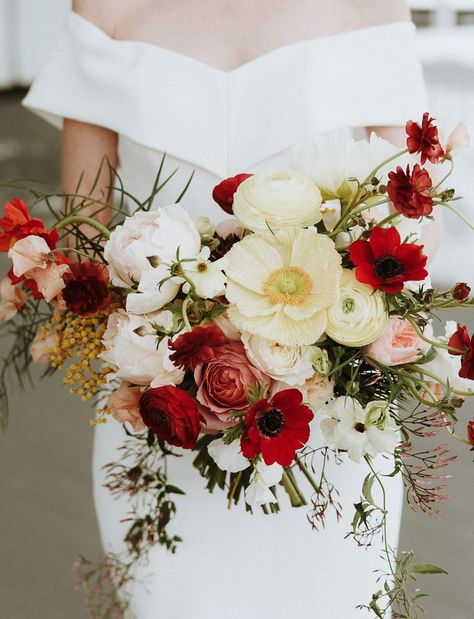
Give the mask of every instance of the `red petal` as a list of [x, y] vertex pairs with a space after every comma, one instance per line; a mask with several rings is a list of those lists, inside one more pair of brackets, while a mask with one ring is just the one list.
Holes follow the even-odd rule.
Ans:
[[370, 237], [370, 243], [373, 255], [376, 261], [381, 256], [393, 254], [396, 248], [399, 247], [401, 239], [399, 233], [395, 227], [392, 226], [388, 228], [376, 227], [372, 230]]
[[372, 263], [374, 260], [374, 258], [371, 247], [369, 242], [364, 240], [357, 240], [352, 243], [349, 247], [349, 254], [351, 262], [356, 266], [362, 263]]
[[301, 392], [297, 389], [287, 389], [282, 391], [275, 394], [269, 404], [279, 410], [286, 411], [291, 411], [291, 409], [299, 407], [302, 401], [303, 397]]

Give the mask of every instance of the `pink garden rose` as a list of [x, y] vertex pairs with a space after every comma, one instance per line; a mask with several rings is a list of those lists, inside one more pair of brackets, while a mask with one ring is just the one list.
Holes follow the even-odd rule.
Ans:
[[197, 366], [194, 372], [194, 376], [198, 389], [196, 397], [200, 405], [200, 411], [205, 419], [207, 430], [219, 430], [231, 426], [233, 422], [229, 419], [228, 412], [233, 411], [241, 411], [248, 408], [248, 390], [257, 383], [268, 388], [271, 384], [271, 379], [251, 364], [246, 355], [242, 342], [232, 341], [227, 344], [217, 351], [214, 358], [203, 364]]
[[110, 395], [107, 402], [107, 406], [115, 420], [121, 423], [127, 422], [130, 423], [134, 431], [138, 432], [144, 429], [145, 425], [140, 414], [139, 406], [139, 402], [141, 395], [141, 391], [139, 387], [133, 386], [124, 381], [117, 390]]
[[[416, 362], [419, 358], [429, 350], [430, 344], [423, 340], [419, 337], [410, 323], [399, 316], [391, 316], [385, 330], [379, 338], [364, 348], [365, 356], [385, 365], [390, 366]], [[428, 338], [432, 337], [432, 329], [429, 324], [425, 329], [425, 333]]]

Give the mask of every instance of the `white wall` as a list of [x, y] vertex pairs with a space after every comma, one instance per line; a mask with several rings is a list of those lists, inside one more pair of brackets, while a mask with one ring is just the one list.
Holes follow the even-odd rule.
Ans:
[[60, 33], [66, 16], [70, 8], [71, 0], [0, 0], [0, 88], [5, 88], [16, 85], [27, 85], [45, 61]]

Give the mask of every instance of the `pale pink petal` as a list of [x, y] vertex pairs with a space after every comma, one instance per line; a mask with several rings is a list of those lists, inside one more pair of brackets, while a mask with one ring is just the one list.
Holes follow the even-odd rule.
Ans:
[[41, 237], [34, 235], [30, 235], [16, 242], [10, 249], [8, 254], [13, 263], [13, 271], [16, 277], [20, 277], [32, 269], [45, 269], [47, 265], [49, 256], [51, 255], [51, 251], [45, 240]]

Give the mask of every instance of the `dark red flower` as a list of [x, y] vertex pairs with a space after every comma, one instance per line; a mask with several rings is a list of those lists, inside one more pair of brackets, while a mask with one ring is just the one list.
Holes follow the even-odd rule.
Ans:
[[25, 202], [19, 199], [14, 199], [4, 205], [4, 217], [0, 219], [0, 252], [7, 252], [15, 242], [30, 235], [35, 235], [44, 238], [51, 250], [55, 248], [59, 238], [59, 236], [56, 230], [49, 231], [45, 226], [42, 220], [37, 218], [32, 218], [29, 213], [28, 208]]
[[186, 449], [191, 449], [195, 446], [200, 430], [200, 419], [196, 403], [188, 393], [174, 386], [164, 386], [147, 390], [141, 397], [139, 403], [140, 413], [144, 423], [161, 439], [172, 445], [182, 447]]
[[241, 183], [252, 175], [250, 174], [238, 174], [238, 175], [225, 179], [216, 186], [213, 191], [212, 196], [215, 201], [226, 213], [233, 214], [233, 205], [234, 195], [238, 187]]
[[103, 309], [109, 305], [111, 297], [108, 287], [108, 273], [106, 267], [103, 265], [87, 261], [70, 265], [70, 272], [65, 274], [63, 278], [66, 285], [62, 292], [63, 297], [67, 308], [74, 313], [85, 316], [89, 316]]
[[405, 281], [415, 281], [424, 280], [429, 273], [424, 269], [428, 258], [422, 252], [424, 246], [408, 243], [401, 243], [400, 235], [395, 227], [384, 228], [376, 226], [371, 232], [369, 241], [358, 240], [349, 245], [350, 259], [355, 266], [355, 274], [358, 281], [369, 284], [376, 288], [392, 294], [398, 293], [402, 290]]
[[452, 287], [451, 291], [452, 297], [456, 300], [461, 302], [467, 299], [469, 296], [471, 289], [467, 284], [463, 282], [459, 282]]
[[400, 166], [397, 166], [396, 171], [388, 174], [390, 180], [387, 185], [387, 193], [394, 206], [397, 211], [407, 217], [416, 219], [431, 214], [433, 207], [433, 199], [429, 191], [432, 186], [432, 181], [427, 171], [415, 163], [412, 173], [408, 164], [405, 172]]
[[181, 335], [173, 341], [169, 341], [169, 348], [174, 351], [170, 356], [170, 360], [178, 367], [183, 367], [189, 370], [194, 371], [197, 365], [204, 364], [215, 357], [216, 350], [224, 346], [227, 340], [221, 329], [215, 323], [208, 326], [200, 326], [196, 327], [191, 331]]
[[308, 442], [310, 431], [309, 425], [314, 416], [310, 408], [302, 404], [303, 394], [297, 389], [289, 389], [276, 393], [271, 400], [266, 399], [260, 400], [249, 409], [244, 420], [244, 431], [241, 437], [241, 446], [242, 454], [249, 459], [261, 454], [265, 463], [270, 465], [276, 462], [283, 466], [289, 466], [294, 459], [296, 451], [302, 448]]
[[423, 115], [421, 126], [410, 119], [406, 124], [407, 142], [408, 151], [412, 154], [417, 153], [421, 154], [421, 163], [423, 164], [428, 160], [432, 163], [437, 163], [444, 154], [443, 148], [439, 142], [438, 129], [432, 122], [433, 120], [426, 111]]
[[474, 335], [470, 338], [467, 328], [458, 324], [457, 326], [457, 330], [451, 337], [448, 342], [449, 349], [450, 354], [457, 356], [461, 356], [461, 368], [459, 372], [460, 377], [474, 380]]
[[467, 431], [467, 437], [470, 443], [474, 446], [474, 420], [472, 420], [468, 422]]

